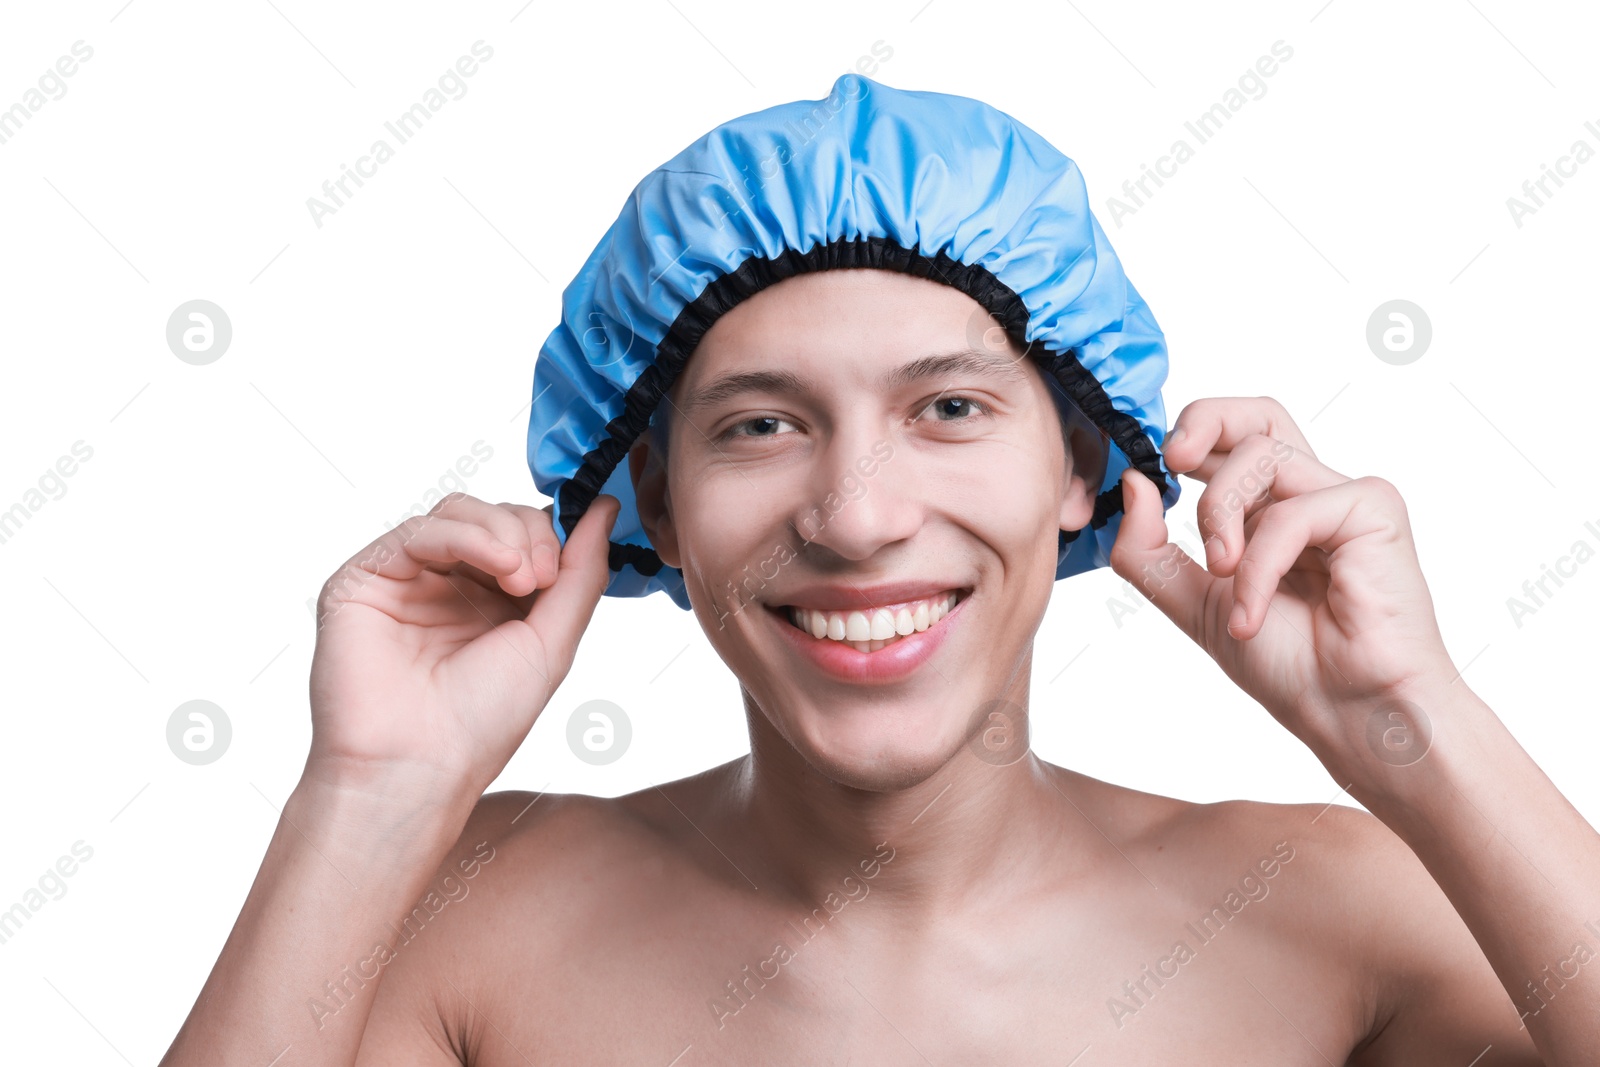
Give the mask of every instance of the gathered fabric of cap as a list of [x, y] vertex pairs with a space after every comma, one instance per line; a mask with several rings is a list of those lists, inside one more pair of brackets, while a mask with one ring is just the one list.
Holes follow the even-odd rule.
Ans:
[[1166, 428], [1160, 389], [1168, 373], [1165, 338], [1089, 209], [1084, 181], [1077, 165], [1023, 123], [980, 101], [950, 94], [896, 89], [852, 72], [837, 79], [827, 97], [778, 105], [722, 123], [643, 178], [562, 296], [561, 321], [545, 340], [535, 366], [526, 455], [538, 490], [553, 499], [554, 530], [563, 545], [585, 511], [602, 491], [622, 502], [610, 539], [608, 596], [640, 596], [664, 589], [681, 608], [691, 608], [681, 570], [662, 563], [641, 527], [626, 457], [703, 336], [721, 314], [767, 286], [805, 271], [854, 268], [892, 269], [954, 286], [976, 300], [1018, 342], [1079, 410], [1110, 437], [1106, 470], [1088, 530], [1060, 532], [1057, 579], [1107, 565], [1122, 513], [1121, 472], [1131, 465], [1162, 488], [1163, 509], [1175, 504], [1181, 490], [1159, 455]]

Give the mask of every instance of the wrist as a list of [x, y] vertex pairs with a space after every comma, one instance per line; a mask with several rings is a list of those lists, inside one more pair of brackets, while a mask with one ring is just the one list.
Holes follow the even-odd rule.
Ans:
[[428, 769], [387, 765], [351, 765], [349, 761], [309, 760], [300, 780], [283, 807], [283, 816], [300, 836], [320, 851], [348, 856], [359, 867], [410, 870], [424, 864], [430, 871], [456, 841], [480, 794], [462, 777], [433, 772]]
[[1450, 683], [1415, 687], [1385, 698], [1342, 710], [1351, 733], [1338, 758], [1324, 763], [1351, 796], [1403, 837], [1412, 832], [1423, 832], [1443, 819], [1462, 817], [1463, 800], [1469, 800], [1498, 754], [1521, 750], [1497, 716], [1459, 677]]

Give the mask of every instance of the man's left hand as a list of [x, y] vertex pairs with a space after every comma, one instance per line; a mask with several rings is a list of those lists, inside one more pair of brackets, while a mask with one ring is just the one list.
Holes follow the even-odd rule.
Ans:
[[[1372, 712], [1437, 693], [1459, 676], [1440, 636], [1432, 601], [1419, 566], [1405, 504], [1395, 486], [1380, 477], [1351, 478], [1322, 464], [1282, 405], [1270, 397], [1200, 399], [1184, 407], [1163, 445], [1166, 466], [1207, 483], [1196, 507], [1202, 536], [1207, 539], [1208, 563], [1204, 568], [1168, 539], [1157, 486], [1131, 467], [1122, 478], [1125, 513], [1109, 560], [1114, 571], [1135, 585], [1219, 664], [1226, 674], [1307, 745], [1342, 783], [1373, 770]], [[1393, 720], [1402, 728], [1414, 726], [1403, 715]]]

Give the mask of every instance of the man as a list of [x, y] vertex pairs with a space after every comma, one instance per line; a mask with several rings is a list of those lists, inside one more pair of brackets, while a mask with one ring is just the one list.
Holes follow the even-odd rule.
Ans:
[[[596, 492], [567, 526], [562, 492], [550, 512], [456, 495], [360, 552], [324, 586], [312, 680], [313, 750], [231, 938], [165, 1063], [480, 1064], [606, 1063], [1575, 1064], [1592, 1062], [1600, 1042], [1600, 985], [1588, 974], [1600, 911], [1600, 840], [1459, 677], [1441, 641], [1399, 496], [1388, 483], [1327, 469], [1282, 407], [1268, 398], [1209, 398], [1186, 406], [1163, 445], [1165, 467], [1205, 482], [1198, 515], [1218, 546], [1204, 568], [1167, 542], [1159, 488], [1133, 464], [1120, 474], [1120, 523], [1098, 523], [1117, 421], [1103, 407], [1075, 411], [1012, 331], [972, 330], [995, 310], [948, 280], [873, 268], [808, 270], [766, 283], [716, 315], [660, 395], [663, 415], [626, 450], [630, 515], [741, 685], [752, 752], [701, 774], [614, 800], [508, 792], [483, 796], [567, 672], [597, 600], [628, 564], [643, 579], [654, 564], [615, 542], [623, 500]], [[1314, 753], [1372, 816], [1338, 805], [1192, 804], [1106, 784], [1041, 761], [1026, 748], [1032, 644], [1068, 545], [1112, 527], [1110, 562]], [[855, 477], [843, 507], [818, 506]]]

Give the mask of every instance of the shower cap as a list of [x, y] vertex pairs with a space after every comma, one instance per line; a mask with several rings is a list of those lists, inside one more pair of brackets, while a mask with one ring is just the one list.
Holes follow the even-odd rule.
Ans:
[[1106, 471], [1088, 528], [1059, 533], [1057, 579], [1107, 565], [1122, 514], [1121, 472], [1132, 465], [1159, 487], [1164, 511], [1176, 503], [1180, 490], [1158, 451], [1167, 429], [1160, 389], [1168, 372], [1165, 338], [1090, 210], [1079, 167], [1030, 128], [985, 103], [956, 95], [897, 89], [852, 72], [837, 78], [826, 98], [778, 104], [722, 123], [642, 178], [562, 296], [561, 317], [536, 358], [527, 442], [527, 460], [538, 490], [553, 500], [554, 531], [563, 545], [585, 511], [602, 491], [622, 503], [610, 537], [607, 596], [642, 596], [662, 589], [682, 608], [691, 609], [681, 570], [662, 562], [641, 527], [626, 456], [716, 318], [763, 288], [803, 271], [854, 268], [892, 269], [954, 286], [981, 305], [1061, 390], [1051, 390], [1064, 413], [1069, 402], [1109, 436]]

